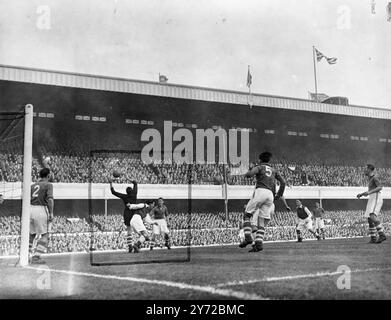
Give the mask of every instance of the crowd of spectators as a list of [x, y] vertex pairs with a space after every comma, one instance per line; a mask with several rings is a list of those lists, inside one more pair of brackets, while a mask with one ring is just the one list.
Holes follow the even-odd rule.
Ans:
[[[35, 178], [43, 165], [48, 166], [53, 171], [53, 182], [76, 183], [85, 183], [89, 182], [100, 183], [107, 183], [113, 179], [112, 173], [115, 169], [122, 175], [116, 179], [116, 183], [128, 183], [135, 180], [143, 184], [220, 184], [224, 180], [223, 176], [224, 168], [223, 164], [194, 164], [190, 166], [185, 163], [174, 163], [170, 164], [164, 163], [143, 164], [139, 154], [123, 153], [103, 153], [90, 156], [80, 155], [70, 155], [52, 154], [44, 155], [40, 160], [33, 158], [33, 177]], [[273, 164], [281, 172], [290, 186], [363, 186], [367, 185], [367, 178], [363, 175], [364, 168], [355, 166], [307, 164], [285, 162]], [[9, 182], [22, 181], [22, 156], [17, 154], [3, 153], [0, 157], [0, 180]], [[235, 170], [234, 166], [228, 165], [226, 179], [228, 184], [245, 185], [253, 185], [253, 179], [246, 178], [242, 175], [232, 174]], [[391, 186], [391, 168], [377, 168], [377, 173], [384, 186]], [[44, 162], [46, 157], [50, 157], [50, 161]]]
[[[56, 216], [52, 224], [49, 245], [49, 252], [66, 252], [89, 251], [93, 242], [94, 250], [109, 250], [124, 249], [126, 245], [126, 230], [123, 224], [122, 215], [95, 215], [90, 219], [71, 219], [64, 217]], [[168, 218], [168, 224], [171, 230], [171, 240], [173, 246], [199, 245], [234, 244], [239, 242], [238, 232], [242, 221], [242, 212], [231, 212], [226, 220], [224, 213], [203, 212], [190, 214], [183, 213], [172, 213]], [[326, 237], [353, 237], [366, 236], [368, 231], [367, 223], [363, 216], [363, 211], [327, 211], [324, 217], [326, 224], [325, 233]], [[265, 241], [296, 240], [295, 226], [297, 221], [295, 212], [276, 212], [266, 230]], [[17, 254], [20, 241], [20, 217], [9, 216], [0, 218], [0, 255], [8, 255]], [[382, 216], [383, 223], [387, 234], [391, 233], [391, 211], [385, 211]], [[312, 238], [311, 234], [304, 232], [304, 237]], [[159, 238], [159, 243], [163, 245], [163, 239]], [[143, 246], [149, 246], [148, 242]]]

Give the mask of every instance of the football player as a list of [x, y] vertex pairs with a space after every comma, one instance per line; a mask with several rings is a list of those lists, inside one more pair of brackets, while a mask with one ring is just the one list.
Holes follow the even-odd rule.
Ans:
[[319, 202], [315, 202], [315, 208], [313, 209], [314, 221], [315, 225], [315, 229], [322, 239], [325, 239], [325, 235], [324, 228], [325, 228], [324, 224], [323, 215], [325, 212], [323, 208], [321, 207]]
[[168, 210], [164, 203], [163, 197], [162, 199], [161, 196], [158, 200], [158, 205], [152, 209], [150, 213], [151, 217], [155, 223], [153, 226], [153, 234], [151, 243], [150, 250], [153, 250], [153, 248], [156, 242], [156, 237], [161, 234], [164, 238], [167, 249], [171, 249], [170, 244], [169, 230], [168, 228], [166, 219], [168, 214]]
[[[370, 240], [369, 243], [380, 243], [386, 240], [382, 224], [380, 223], [379, 216], [383, 201], [381, 193], [382, 186], [375, 172], [375, 167], [371, 164], [367, 164], [364, 174], [368, 177], [368, 191], [358, 194], [357, 196], [358, 200], [359, 198], [369, 196], [366, 208], [365, 215], [368, 221], [369, 227]], [[378, 234], [378, 239], [376, 236], [376, 230]]]
[[[271, 166], [270, 162], [272, 155], [270, 152], [262, 152], [259, 157], [260, 163], [257, 165], [251, 165], [248, 172], [245, 175], [246, 178], [256, 176], [256, 186], [252, 197], [247, 204], [245, 211], [243, 226], [245, 238], [243, 242], [240, 243], [239, 247], [243, 248], [252, 243], [253, 239], [251, 234], [252, 230], [251, 225], [251, 218], [259, 208], [259, 215], [262, 217], [266, 217], [270, 216], [274, 200], [278, 200], [283, 195], [285, 188], [285, 181], [279, 173]], [[265, 226], [258, 223], [258, 229], [256, 233], [254, 246], [249, 252], [257, 252], [263, 250], [263, 241]], [[280, 186], [276, 196], [274, 198], [274, 193], [276, 180], [280, 182]]]
[[144, 219], [146, 223], [153, 225], [157, 225], [158, 223], [152, 220], [148, 212], [154, 205], [153, 201], [147, 201], [146, 203], [136, 205], [134, 204], [127, 204], [127, 207], [131, 210], [133, 214], [130, 223], [130, 230], [134, 232], [138, 237], [137, 241], [133, 245], [132, 243], [132, 248], [134, 253], [138, 253], [142, 245], [145, 241], [149, 241], [149, 237], [145, 226], [143, 220]]
[[[33, 264], [42, 264], [46, 262], [40, 258], [42, 254], [47, 252], [48, 239], [50, 230], [50, 224], [53, 219], [54, 202], [53, 197], [53, 184], [49, 182], [50, 176], [50, 171], [47, 167], [40, 170], [39, 176], [40, 178], [38, 182], [31, 185], [31, 197], [30, 206], [31, 210], [30, 215], [30, 229], [29, 244], [30, 254], [32, 255], [31, 262]], [[33, 249], [33, 243], [36, 238], [39, 238], [36, 246], [34, 251]]]
[[[133, 214], [131, 207], [132, 206], [128, 206], [128, 204], [136, 204], [137, 200], [138, 186], [136, 181], [132, 181], [133, 185], [133, 188], [129, 186], [126, 189], [126, 194], [120, 193], [114, 190], [112, 183], [111, 181], [110, 183], [110, 187], [111, 193], [115, 196], [119, 198], [123, 201], [125, 206], [123, 215], [124, 221], [124, 223], [127, 229], [127, 242], [126, 240], [130, 254], [133, 250], [132, 238], [131, 231], [130, 222], [132, 218]], [[140, 207], [135, 207], [138, 208]]]
[[319, 234], [313, 230], [313, 225], [311, 217], [312, 215], [310, 211], [307, 207], [303, 206], [301, 201], [300, 200], [296, 200], [296, 204], [297, 208], [296, 208], [298, 219], [296, 227], [297, 239], [298, 242], [302, 242], [302, 236], [301, 231], [305, 228], [311, 233], [319, 240], [320, 238]]

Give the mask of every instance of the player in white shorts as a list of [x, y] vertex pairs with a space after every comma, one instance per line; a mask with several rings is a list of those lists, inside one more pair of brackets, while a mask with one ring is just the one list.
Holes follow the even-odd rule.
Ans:
[[[42, 264], [46, 262], [41, 259], [41, 255], [47, 252], [50, 231], [53, 218], [54, 203], [53, 196], [53, 184], [49, 182], [50, 178], [50, 171], [47, 167], [40, 170], [39, 176], [40, 180], [31, 185], [31, 196], [30, 205], [31, 213], [30, 211], [29, 249], [32, 256], [31, 261], [32, 264]], [[36, 247], [34, 247], [34, 243], [36, 243]]]
[[[369, 179], [368, 184], [368, 191], [357, 195], [358, 200], [359, 198], [369, 196], [365, 212], [365, 217], [367, 218], [369, 226], [369, 233], [371, 238], [369, 243], [380, 243], [386, 240], [382, 224], [380, 223], [379, 216], [383, 202], [382, 196], [381, 194], [382, 186], [378, 178], [375, 174], [375, 167], [371, 164], [367, 164], [366, 168], [364, 172]], [[376, 236], [376, 230], [378, 234], [378, 239]]]
[[[256, 186], [251, 199], [249, 200], [245, 210], [243, 226], [245, 238], [240, 244], [239, 247], [243, 248], [252, 243], [253, 241], [251, 223], [252, 216], [259, 210], [259, 214], [261, 217], [270, 215], [270, 212], [273, 204], [276, 181], [280, 181], [280, 186], [275, 199], [278, 199], [282, 196], [285, 189], [285, 181], [276, 169], [271, 166], [270, 161], [272, 154], [269, 152], [262, 152], [259, 157], [260, 163], [257, 165], [251, 165], [248, 172], [244, 176], [248, 178], [255, 176], [256, 180]], [[258, 229], [255, 238], [255, 243], [250, 251], [251, 252], [257, 252], [263, 250], [263, 239], [265, 231], [265, 226], [258, 223]]]
[[146, 203], [138, 204], [127, 204], [127, 207], [132, 211], [133, 215], [130, 221], [130, 230], [138, 235], [138, 239], [133, 245], [133, 252], [138, 253], [141, 246], [144, 242], [150, 240], [148, 235], [147, 230], [144, 224], [143, 219], [145, 219], [145, 223], [154, 224], [156, 223], [152, 220], [148, 213], [149, 208], [153, 205], [150, 201]]
[[323, 208], [321, 207], [319, 202], [316, 202], [315, 204], [315, 208], [313, 209], [314, 221], [314, 227], [315, 229], [321, 237], [323, 239], [325, 239], [325, 235], [324, 230], [325, 228], [323, 216], [324, 212], [325, 212]]
[[320, 237], [318, 233], [313, 230], [312, 215], [310, 211], [307, 207], [303, 206], [300, 200], [296, 200], [296, 204], [297, 208], [296, 209], [298, 218], [296, 227], [297, 239], [298, 242], [302, 242], [302, 234], [303, 229], [306, 229], [311, 233], [319, 240]]
[[[259, 209], [255, 212], [251, 219], [251, 221], [252, 233], [256, 233], [258, 230], [258, 226], [262, 226], [266, 228], [271, 218], [275, 211], [275, 204], [273, 203], [271, 207], [269, 212], [261, 212], [261, 215]], [[285, 198], [282, 196], [280, 199], [284, 204], [287, 211], [291, 211], [291, 209], [286, 202]], [[244, 230], [242, 227], [239, 232], [239, 237], [241, 242], [245, 241], [244, 240]]]
[[150, 250], [154, 250], [153, 249], [156, 243], [156, 237], [160, 235], [164, 237], [166, 249], [171, 249], [170, 244], [170, 239], [169, 234], [170, 232], [168, 228], [166, 219], [168, 215], [168, 210], [166, 206], [165, 207], [163, 198], [159, 198], [158, 201], [158, 205], [153, 208], [150, 213], [151, 216], [153, 220], [156, 224], [153, 225], [153, 235], [150, 247]]

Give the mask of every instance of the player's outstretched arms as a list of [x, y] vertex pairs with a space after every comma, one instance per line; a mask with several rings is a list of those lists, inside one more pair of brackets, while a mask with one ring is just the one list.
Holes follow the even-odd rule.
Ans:
[[276, 172], [275, 177], [280, 183], [279, 189], [275, 198], [276, 200], [280, 199], [283, 195], [285, 190], [286, 183], [284, 179], [278, 172]]
[[127, 196], [128, 195], [120, 193], [114, 190], [114, 189], [111, 182], [110, 183], [110, 189], [112, 194], [117, 197], [121, 199], [124, 199], [122, 198]]
[[138, 192], [138, 184], [136, 180], [134, 180], [132, 181], [133, 187], [133, 192], [136, 196]]

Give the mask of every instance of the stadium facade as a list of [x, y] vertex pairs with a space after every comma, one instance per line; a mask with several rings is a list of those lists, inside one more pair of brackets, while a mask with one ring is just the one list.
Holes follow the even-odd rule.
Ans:
[[[202, 129], [236, 129], [249, 131], [250, 160], [255, 160], [259, 152], [267, 149], [273, 151], [278, 161], [304, 163], [308, 161], [328, 164], [359, 165], [371, 162], [380, 167], [390, 167], [391, 151], [391, 110], [353, 105], [338, 105], [319, 103], [310, 100], [258, 94], [251, 94], [250, 103], [248, 93], [199, 87], [98, 76], [0, 65], [0, 111], [15, 111], [27, 103], [33, 104], [35, 112], [34, 125], [34, 149], [69, 154], [89, 151], [95, 149], [126, 150], [141, 150], [145, 142], [140, 141], [144, 129], [153, 128], [163, 131], [163, 121], [172, 121], [173, 128]], [[87, 201], [77, 200], [62, 205], [70, 211], [84, 211]], [[207, 209], [212, 204], [200, 201], [200, 208]], [[243, 200], [237, 203], [238, 208], [243, 205]], [[16, 144], [19, 135], [14, 132]], [[103, 201], [99, 200], [99, 207], [104, 206]], [[184, 200], [180, 207], [188, 205]], [[334, 203], [343, 206], [341, 202]]]
[[388, 166], [391, 153], [391, 110], [351, 105], [347, 106], [318, 103], [310, 100], [255, 94], [251, 98], [252, 109], [248, 104], [248, 93], [189, 86], [78, 74], [5, 66], [0, 66], [0, 110], [15, 110], [27, 103], [33, 103], [36, 112], [34, 138], [47, 148], [62, 149], [66, 152], [88, 151], [92, 149], [113, 149], [140, 150], [145, 143], [140, 140], [142, 131], [152, 127], [163, 131], [163, 122], [171, 119], [174, 127], [194, 130], [198, 128], [227, 129], [236, 128], [249, 131], [250, 139], [250, 157], [255, 157], [263, 149], [273, 150], [277, 158], [293, 161], [303, 162], [314, 159], [320, 159], [325, 163], [363, 164], [370, 161], [379, 166]]

